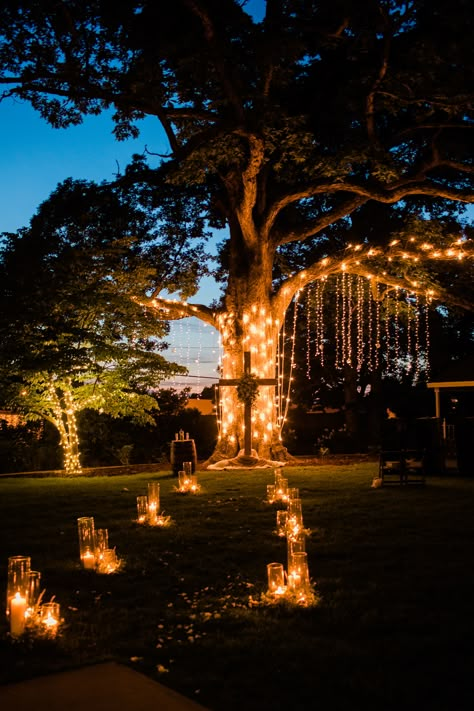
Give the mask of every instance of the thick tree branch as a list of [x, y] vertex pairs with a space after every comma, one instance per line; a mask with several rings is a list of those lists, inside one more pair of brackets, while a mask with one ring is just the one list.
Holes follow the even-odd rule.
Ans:
[[388, 15], [382, 7], [378, 7], [382, 17], [384, 26], [383, 49], [381, 64], [378, 73], [377, 77], [367, 98], [366, 105], [366, 114], [367, 132], [369, 140], [373, 143], [377, 142], [375, 114], [375, 98], [379, 88], [387, 74], [391, 43], [390, 25]]
[[[398, 241], [393, 241], [387, 248], [375, 248], [362, 245], [354, 245], [332, 256], [318, 260], [302, 271], [288, 278], [279, 288], [272, 300], [272, 306], [276, 313], [285, 313], [295, 294], [309, 284], [319, 279], [323, 279], [342, 271], [347, 273], [360, 275], [393, 288], [402, 288], [413, 293], [428, 294], [432, 298], [443, 303], [470, 311], [474, 311], [474, 303], [448, 291], [439, 286], [427, 285], [408, 273], [408, 265], [415, 266], [421, 261], [434, 260], [451, 262], [474, 258], [474, 249], [470, 243], [457, 243], [447, 248], [436, 248], [421, 243], [418, 250], [411, 247], [406, 249], [399, 245]], [[405, 262], [407, 266], [400, 275], [400, 266]]]
[[346, 217], [368, 201], [368, 198], [360, 197], [355, 197], [342, 202], [340, 205], [325, 212], [316, 218], [306, 221], [303, 228], [296, 230], [287, 231], [281, 236], [275, 235], [274, 240], [275, 245], [279, 246], [297, 241], [302, 241], [320, 232], [342, 218]]
[[160, 319], [167, 320], [177, 320], [187, 317], [195, 317], [207, 323], [217, 329], [217, 312], [204, 305], [198, 304], [191, 304], [170, 299], [160, 297], [140, 298], [134, 297], [135, 301], [146, 308], [150, 308], [157, 312]]
[[447, 199], [474, 205], [474, 192], [449, 187], [431, 182], [422, 181], [416, 176], [384, 188], [361, 185], [347, 181], [321, 183], [287, 194], [274, 203], [265, 220], [264, 231], [268, 232], [273, 225], [278, 215], [284, 208], [293, 203], [322, 194], [352, 193], [354, 196], [337, 207], [311, 221], [306, 222], [304, 228], [287, 233], [280, 236], [275, 236], [274, 243], [280, 245], [296, 241], [301, 241], [325, 228], [333, 222], [351, 213], [360, 206], [369, 200], [374, 200], [386, 204], [395, 204], [407, 196], [416, 195]]
[[205, 39], [215, 59], [215, 68], [220, 78], [225, 93], [235, 110], [240, 121], [244, 120], [244, 111], [241, 98], [235, 88], [236, 81], [232, 75], [232, 69], [228, 68], [224, 53], [221, 48], [219, 39], [217, 36], [214, 25], [207, 11], [198, 0], [184, 0], [184, 4], [188, 7], [191, 12], [198, 17], [202, 25]]

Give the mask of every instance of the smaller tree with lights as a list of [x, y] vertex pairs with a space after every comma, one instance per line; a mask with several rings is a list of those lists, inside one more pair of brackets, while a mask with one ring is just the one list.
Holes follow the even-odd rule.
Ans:
[[128, 416], [139, 422], [154, 422], [149, 412], [158, 407], [153, 391], [165, 377], [184, 372], [184, 368], [167, 361], [160, 353], [164, 346], [159, 337], [166, 336], [167, 326], [162, 322], [157, 330], [156, 318], [128, 297], [132, 286], [148, 284], [151, 273], [165, 282], [176, 277], [152, 246], [153, 239], [147, 219], [116, 191], [87, 183], [68, 180], [41, 206], [27, 229], [4, 236], [0, 255], [0, 388], [3, 404], [23, 414], [27, 420], [46, 419], [59, 431], [66, 475], [82, 473], [76, 416], [80, 410], [91, 409], [117, 416]]

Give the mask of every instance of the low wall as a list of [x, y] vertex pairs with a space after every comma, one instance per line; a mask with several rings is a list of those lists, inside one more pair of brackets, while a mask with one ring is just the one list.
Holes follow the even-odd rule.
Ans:
[[[148, 472], [152, 473], [160, 471], [171, 471], [171, 465], [166, 463], [151, 463], [145, 464], [122, 465], [107, 467], [83, 468], [83, 476], [106, 476], [129, 475], [137, 474], [143, 472]], [[47, 470], [43, 471], [20, 472], [6, 473], [1, 473], [0, 478], [5, 477], [66, 477], [64, 470]]]

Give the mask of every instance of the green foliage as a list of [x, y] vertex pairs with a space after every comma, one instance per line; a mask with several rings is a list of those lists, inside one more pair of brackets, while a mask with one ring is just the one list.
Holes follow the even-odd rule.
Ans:
[[155, 423], [148, 412], [158, 406], [152, 392], [164, 378], [186, 370], [165, 360], [161, 353], [167, 326], [148, 311], [137, 299], [167, 270], [166, 257], [160, 261], [147, 218], [129, 199], [125, 201], [120, 191], [81, 182], [66, 181], [39, 209], [28, 228], [7, 236], [0, 254], [0, 386], [3, 404], [13, 407], [29, 419], [45, 418], [58, 426], [68, 407], [64, 400], [65, 392], [72, 393], [75, 410], [95, 409], [117, 417], [131, 417], [142, 423]]
[[257, 398], [259, 385], [257, 376], [251, 373], [245, 373], [239, 380], [236, 387], [237, 395], [238, 399], [245, 404], [253, 405]]

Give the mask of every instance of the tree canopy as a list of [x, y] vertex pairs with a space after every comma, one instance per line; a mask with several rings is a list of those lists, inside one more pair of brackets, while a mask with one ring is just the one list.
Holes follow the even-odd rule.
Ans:
[[[52, 126], [63, 127], [80, 122], [84, 116], [113, 108], [117, 139], [137, 134], [143, 116], [155, 116], [168, 141], [168, 154], [138, 156], [117, 180], [123, 187], [133, 186], [139, 199], [162, 223], [161, 236], [182, 235], [171, 246], [207, 239], [209, 227], [227, 229], [219, 254], [224, 288], [223, 304], [214, 308], [183, 303], [176, 306], [160, 298], [161, 283], [147, 291], [145, 301], [163, 317], [195, 315], [221, 329], [229, 354], [226, 378], [242, 374], [242, 348], [258, 326], [248, 314], [266, 314], [271, 323], [255, 349], [262, 361], [257, 374], [268, 378], [266, 363], [275, 360], [263, 344], [275, 341], [275, 331], [297, 290], [344, 267], [356, 272], [377, 264], [379, 276], [387, 269], [389, 284], [414, 289], [423, 247], [423, 219], [429, 239], [430, 258], [452, 261], [466, 254], [466, 206], [474, 202], [473, 100], [474, 72], [472, 34], [474, 19], [468, 0], [371, 0], [362, 6], [357, 0], [266, 0], [263, 21], [254, 21], [243, 2], [228, 0], [125, 1], [117, 4], [111, 0], [44, 0], [7, 0], [0, 22], [0, 79], [6, 96], [28, 101]], [[373, 227], [374, 206], [393, 215], [399, 214], [400, 245], [393, 250], [394, 234]], [[434, 219], [445, 225], [455, 217], [458, 224], [439, 234]], [[419, 220], [403, 220], [407, 204]], [[360, 252], [353, 253], [355, 235]], [[450, 289], [438, 291], [444, 300]]]

